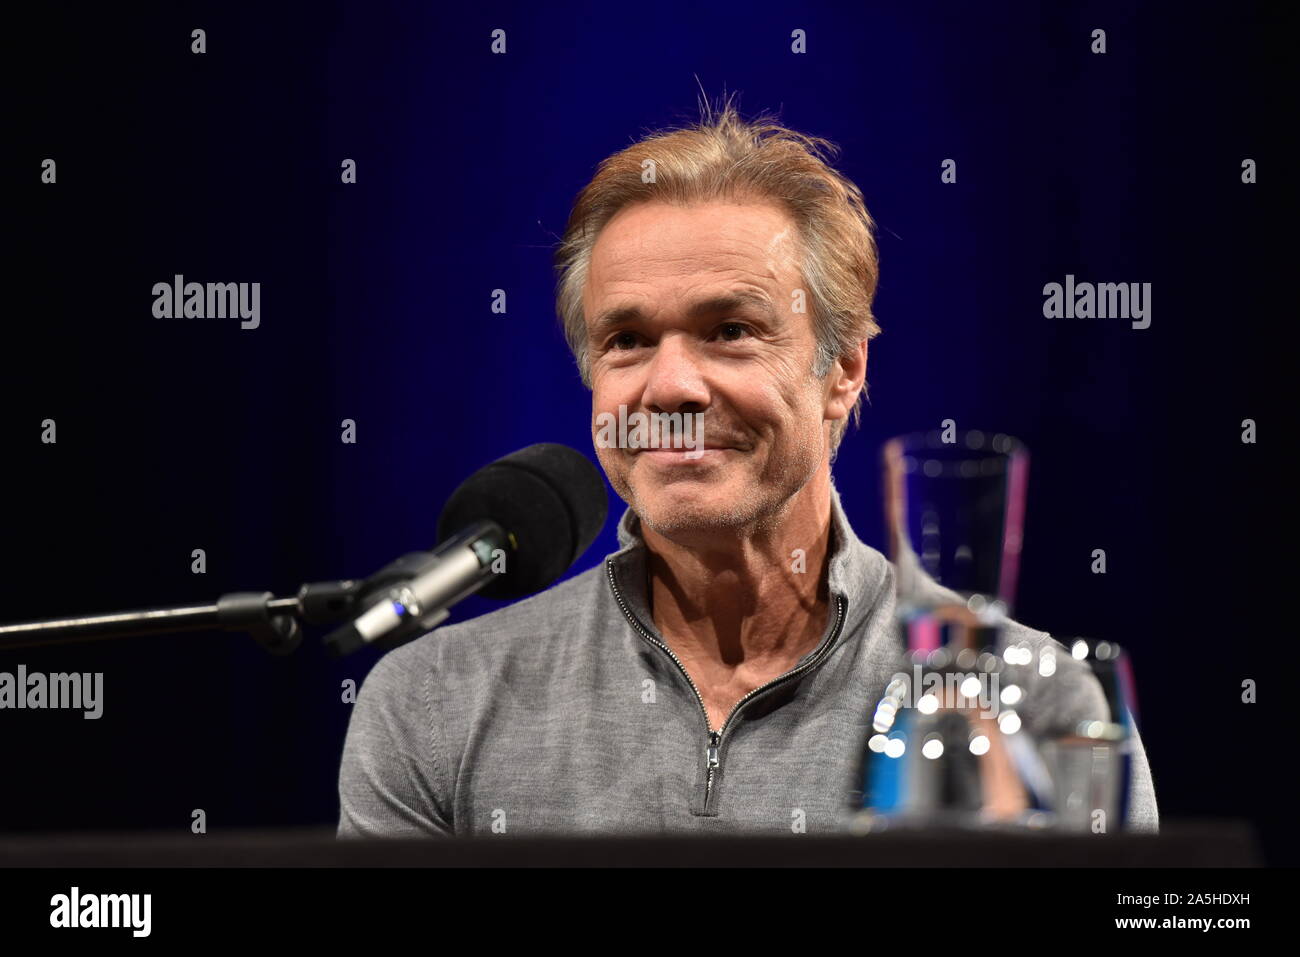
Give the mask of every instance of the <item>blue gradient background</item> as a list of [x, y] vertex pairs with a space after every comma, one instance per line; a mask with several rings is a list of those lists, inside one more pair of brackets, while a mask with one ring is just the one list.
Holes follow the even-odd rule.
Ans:
[[[402, 552], [431, 545], [440, 504], [462, 478], [487, 461], [534, 441], [561, 441], [591, 454], [588, 402], [554, 317], [551, 253], [574, 197], [601, 159], [647, 130], [695, 118], [697, 93], [738, 92], [743, 113], [774, 110], [793, 128], [832, 139], [880, 227], [881, 280], [863, 426], [848, 435], [833, 473], [860, 536], [882, 548], [877, 454], [883, 439], [948, 419], [1021, 437], [1033, 454], [1018, 618], [1057, 635], [1107, 637], [1131, 648], [1140, 685], [1141, 720], [1164, 817], [1245, 816], [1260, 825], [1274, 860], [1296, 862], [1295, 831], [1270, 735], [1283, 726], [1270, 653], [1289, 542], [1280, 526], [1290, 496], [1277, 457], [1293, 414], [1280, 409], [1287, 356], [1275, 337], [1294, 317], [1282, 291], [1293, 246], [1279, 241], [1293, 200], [1278, 128], [1295, 106], [1283, 97], [1279, 13], [1253, 4], [1167, 6], [918, 3], [845, 6], [760, 3], [730, 10], [697, 5], [316, 5], [285, 8], [173, 5], [107, 12], [52, 5], [15, 33], [27, 62], [4, 172], [20, 199], [12, 221], [20, 244], [4, 331], [0, 451], [5, 477], [0, 621], [205, 600], [235, 589], [290, 593], [300, 582], [367, 574]], [[328, 661], [313, 631], [295, 657], [273, 661], [238, 634], [181, 635], [0, 654], [0, 670], [105, 671], [105, 718], [23, 711], [0, 714], [0, 831], [189, 827], [191, 808], [206, 809], [209, 829], [331, 823], [337, 814], [336, 771], [348, 714], [339, 682], [363, 678], [375, 655]], [[263, 326], [152, 319], [150, 286], [179, 272], [196, 281], [261, 281]], [[1041, 286], [1070, 272], [1080, 280], [1153, 283], [1153, 325], [1043, 319]], [[578, 570], [614, 549], [620, 502], [611, 494], [611, 521]], [[56, 157], [59, 185], [40, 186], [38, 164]], [[1240, 682], [1259, 680], [1261, 704], [1240, 705]], [[1260, 421], [1260, 445], [1239, 442], [1244, 417]], [[1240, 184], [1242, 158], [1259, 161], [1259, 185]], [[358, 185], [338, 183], [342, 158], [358, 161]], [[39, 444], [39, 422], [57, 419], [58, 445]], [[490, 55], [489, 33], [508, 30], [508, 55]], [[193, 27], [208, 30], [208, 54], [188, 52]], [[1088, 52], [1093, 27], [1108, 30], [1107, 55]], [[338, 442], [342, 418], [357, 420], [358, 445]], [[1092, 549], [1107, 549], [1108, 575], [1089, 573]], [[207, 575], [190, 574], [190, 550], [207, 549]], [[791, 29], [807, 30], [808, 54], [790, 54]], [[958, 160], [958, 184], [940, 184], [940, 162]], [[508, 291], [508, 315], [490, 313], [492, 289]], [[471, 598], [455, 619], [497, 607]]]

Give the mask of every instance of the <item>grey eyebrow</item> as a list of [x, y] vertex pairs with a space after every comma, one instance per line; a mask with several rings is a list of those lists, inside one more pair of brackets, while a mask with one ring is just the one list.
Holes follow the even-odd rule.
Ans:
[[[714, 313], [732, 311], [748, 308], [758, 308], [770, 318], [775, 318], [776, 312], [773, 302], [767, 295], [753, 291], [738, 290], [733, 292], [706, 297], [693, 302], [687, 307], [686, 314], [693, 318]], [[625, 305], [612, 307], [601, 312], [592, 323], [590, 337], [595, 340], [602, 338], [604, 333], [621, 325], [642, 320], [644, 315], [638, 306]]]

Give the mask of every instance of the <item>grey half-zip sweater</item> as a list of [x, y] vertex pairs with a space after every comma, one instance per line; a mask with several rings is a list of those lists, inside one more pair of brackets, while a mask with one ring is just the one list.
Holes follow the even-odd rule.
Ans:
[[[653, 623], [646, 597], [646, 548], [635, 513], [628, 508], [618, 526], [620, 549], [597, 566], [543, 592], [481, 617], [437, 629], [384, 655], [369, 673], [354, 705], [342, 755], [339, 783], [341, 837], [393, 837], [430, 835], [683, 832], [701, 834], [842, 830], [871, 715], [891, 676], [906, 668], [894, 611], [898, 596], [896, 569], [884, 555], [857, 539], [832, 489], [832, 551], [828, 571], [830, 607], [824, 640], [789, 672], [749, 694], [733, 708], [722, 729], [710, 729], [700, 696]], [[1058, 651], [1056, 675], [1032, 679], [1020, 712], [1025, 730], [1038, 735], [1069, 732], [1082, 720], [1110, 717], [1100, 682], [1051, 636], [1010, 621], [1005, 639], [1041, 649], [1047, 642]], [[1128, 828], [1155, 831], [1159, 818], [1151, 774], [1140, 736], [1134, 736]]]

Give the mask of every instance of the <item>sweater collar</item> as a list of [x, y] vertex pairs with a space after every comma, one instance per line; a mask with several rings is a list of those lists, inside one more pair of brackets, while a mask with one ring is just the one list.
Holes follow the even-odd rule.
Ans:
[[[867, 618], [880, 599], [885, 588], [892, 579], [890, 562], [882, 553], [861, 541], [852, 528], [843, 509], [838, 491], [831, 482], [831, 556], [828, 565], [828, 584], [833, 603], [827, 626], [828, 634], [834, 623], [834, 599], [838, 596], [846, 601], [845, 623], [840, 633], [840, 640], [849, 635]], [[641, 530], [639, 516], [628, 506], [618, 524], [619, 550], [607, 556], [606, 561], [611, 564], [616, 576], [619, 590], [629, 608], [642, 624], [656, 634], [646, 594], [647, 547]]]

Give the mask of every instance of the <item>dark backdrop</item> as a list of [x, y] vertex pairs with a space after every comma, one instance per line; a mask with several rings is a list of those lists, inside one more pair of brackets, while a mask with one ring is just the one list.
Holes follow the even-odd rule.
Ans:
[[[1280, 14], [1251, 3], [1170, 5], [938, 4], [546, 5], [365, 4], [49, 7], [10, 27], [9, 143], [4, 155], [12, 254], [0, 351], [3, 372], [0, 621], [205, 600], [235, 589], [292, 591], [300, 582], [367, 574], [401, 552], [431, 545], [441, 501], [482, 463], [533, 441], [563, 441], [591, 455], [589, 404], [554, 319], [551, 253], [572, 199], [601, 159], [647, 129], [694, 118], [698, 93], [739, 92], [742, 111], [778, 110], [791, 127], [833, 139], [880, 226], [882, 274], [863, 428], [846, 438], [834, 475], [863, 539], [882, 548], [877, 453], [885, 437], [954, 420], [1020, 436], [1034, 454], [1018, 618], [1059, 635], [1110, 637], [1131, 647], [1139, 680], [1142, 727], [1164, 816], [1242, 815], [1259, 823], [1275, 861], [1297, 861], [1288, 793], [1280, 619], [1289, 489], [1277, 460], [1291, 417], [1281, 406], [1293, 301], [1283, 294], [1295, 245], [1281, 241], [1295, 207], [1280, 129], [1295, 117], [1283, 79]], [[338, 759], [349, 713], [339, 686], [365, 677], [375, 653], [331, 662], [313, 631], [296, 656], [273, 660], [243, 637], [212, 632], [0, 654], [0, 670], [104, 671], [105, 714], [0, 712], [0, 831], [189, 827], [191, 810], [204, 808], [210, 829], [333, 823]], [[1152, 282], [1152, 325], [1044, 319], [1041, 286], [1070, 272], [1081, 280]], [[262, 323], [153, 319], [151, 285], [179, 273], [198, 281], [261, 281]], [[613, 494], [610, 523], [579, 569], [615, 548]], [[1243, 679], [1258, 681], [1260, 704], [1240, 703]], [[43, 158], [57, 159], [58, 184], [40, 184]], [[1258, 421], [1259, 444], [1240, 442], [1242, 419]], [[1092, 549], [1107, 550], [1108, 574], [1090, 573]], [[943, 159], [958, 160], [958, 183], [939, 182]], [[507, 54], [489, 52], [492, 29], [507, 30]], [[357, 421], [357, 444], [340, 443], [341, 419]], [[339, 182], [344, 158], [357, 160], [358, 184]], [[475, 598], [456, 610], [459, 619], [496, 606]], [[194, 27], [207, 30], [207, 54], [189, 52]], [[40, 443], [43, 419], [57, 420], [57, 445]], [[1258, 161], [1259, 183], [1240, 182], [1245, 157]], [[192, 549], [206, 549], [207, 574], [190, 573]], [[790, 52], [793, 29], [807, 30], [808, 54]], [[492, 289], [507, 291], [507, 314], [490, 311]], [[1107, 53], [1089, 52], [1096, 27], [1107, 30]]]

